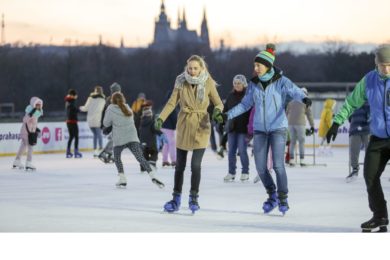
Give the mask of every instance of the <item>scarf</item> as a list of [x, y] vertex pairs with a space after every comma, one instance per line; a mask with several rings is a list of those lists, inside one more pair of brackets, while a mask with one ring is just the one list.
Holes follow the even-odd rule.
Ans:
[[262, 82], [267, 82], [274, 76], [275, 72], [273, 66], [268, 72], [261, 76], [259, 76], [259, 80]]
[[142, 116], [140, 117], [149, 117], [153, 115], [153, 113], [151, 107], [147, 107], [149, 108], [144, 108], [142, 111]]
[[187, 69], [185, 69], [185, 71], [176, 78], [175, 87], [176, 88], [182, 89], [185, 81], [192, 85], [197, 85], [197, 99], [199, 103], [202, 103], [204, 99], [205, 93], [205, 84], [209, 76], [208, 72], [204, 69], [197, 77], [193, 77], [188, 74]]

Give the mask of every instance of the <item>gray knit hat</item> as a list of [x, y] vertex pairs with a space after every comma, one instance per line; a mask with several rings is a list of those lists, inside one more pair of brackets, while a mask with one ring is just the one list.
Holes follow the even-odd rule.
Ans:
[[375, 53], [375, 62], [378, 63], [390, 63], [390, 44], [384, 44], [379, 46]]
[[235, 77], [234, 75], [233, 82], [234, 85], [234, 82], [239, 82], [245, 87], [247, 87], [248, 84], [247, 83], [246, 77], [245, 76], [241, 74], [237, 74]]
[[115, 92], [119, 92], [121, 91], [121, 87], [118, 83], [114, 82], [110, 87], [111, 93], [112, 94]]

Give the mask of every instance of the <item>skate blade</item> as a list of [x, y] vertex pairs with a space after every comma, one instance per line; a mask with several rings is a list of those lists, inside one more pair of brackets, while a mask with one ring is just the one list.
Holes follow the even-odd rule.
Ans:
[[121, 189], [125, 189], [127, 185], [128, 184], [116, 184], [116, 188]]
[[346, 183], [350, 183], [356, 180], [358, 178], [356, 177], [347, 177], [346, 179]]
[[388, 231], [387, 228], [387, 226], [379, 226], [377, 227], [372, 229], [368, 229], [362, 228], [362, 232], [365, 233], [380, 233], [384, 232], [383, 233]]
[[161, 189], [165, 187], [164, 183], [163, 183], [160, 181], [156, 179], [152, 179], [152, 182], [156, 185]]
[[35, 168], [26, 167], [25, 170], [26, 171], [34, 171], [37, 169]]
[[25, 167], [17, 166], [13, 166], [12, 169], [19, 170], [23, 170], [24, 168]]

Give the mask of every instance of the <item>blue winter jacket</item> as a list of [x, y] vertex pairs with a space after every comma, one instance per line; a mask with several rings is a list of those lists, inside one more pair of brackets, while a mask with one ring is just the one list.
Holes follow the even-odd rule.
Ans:
[[258, 77], [254, 77], [249, 84], [245, 95], [239, 104], [234, 107], [227, 112], [228, 118], [229, 120], [247, 111], [255, 105], [255, 112], [253, 126], [254, 131], [269, 132], [288, 127], [288, 121], [285, 113], [286, 99], [290, 97], [295, 100], [301, 101], [306, 96], [302, 90], [298, 87], [288, 78], [282, 75], [282, 71], [275, 68], [275, 74], [265, 89]]

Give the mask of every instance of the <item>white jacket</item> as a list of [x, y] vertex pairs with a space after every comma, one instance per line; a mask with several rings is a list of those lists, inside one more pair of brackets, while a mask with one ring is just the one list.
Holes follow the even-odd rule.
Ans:
[[105, 99], [103, 96], [96, 94], [92, 94], [87, 100], [85, 104], [85, 105], [80, 107], [80, 111], [87, 112], [87, 120], [89, 127], [96, 127], [100, 128], [101, 126], [102, 113], [105, 105]]

